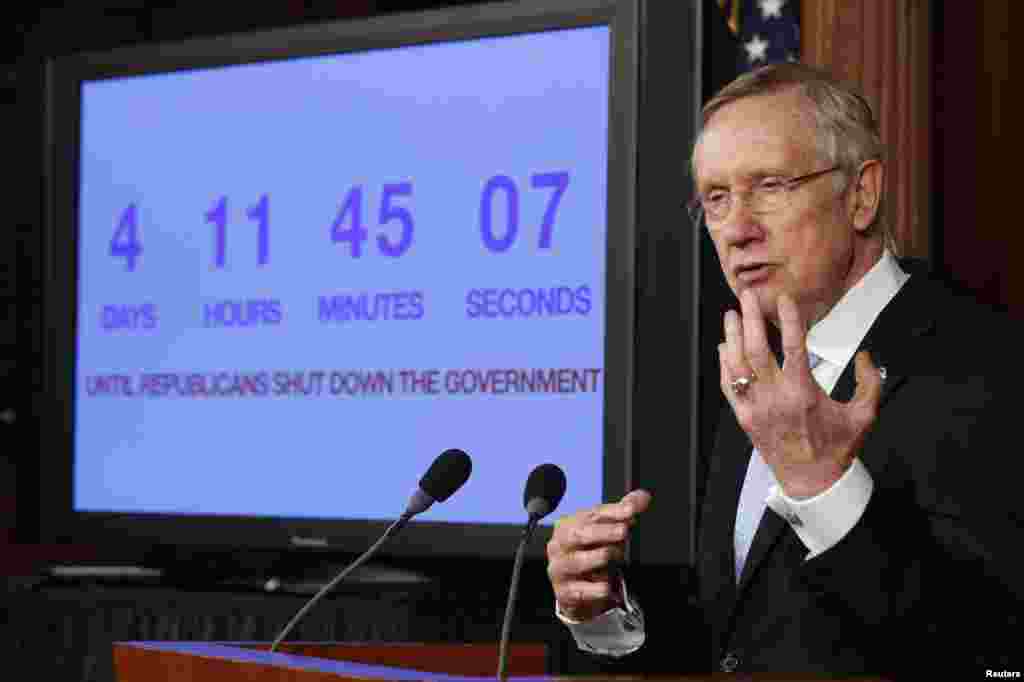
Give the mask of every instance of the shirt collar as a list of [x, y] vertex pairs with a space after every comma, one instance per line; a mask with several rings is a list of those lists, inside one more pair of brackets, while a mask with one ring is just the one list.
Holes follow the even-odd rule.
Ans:
[[909, 278], [909, 274], [904, 271], [887, 248], [879, 260], [839, 301], [821, 320], [812, 326], [808, 334], [806, 343], [808, 351], [817, 355], [827, 362], [841, 369], [846, 367], [877, 317], [902, 286]]

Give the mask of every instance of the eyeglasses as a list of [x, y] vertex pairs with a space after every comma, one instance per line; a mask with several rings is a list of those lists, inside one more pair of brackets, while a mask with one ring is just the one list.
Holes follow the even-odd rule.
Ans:
[[792, 191], [805, 183], [840, 169], [838, 165], [823, 170], [787, 179], [771, 178], [764, 179], [749, 189], [742, 191], [717, 188], [696, 197], [687, 203], [687, 209], [693, 222], [698, 222], [702, 212], [706, 222], [710, 225], [724, 221], [729, 215], [736, 196], [746, 193], [748, 209], [753, 213], [760, 214], [775, 212], [786, 208], [789, 204]]

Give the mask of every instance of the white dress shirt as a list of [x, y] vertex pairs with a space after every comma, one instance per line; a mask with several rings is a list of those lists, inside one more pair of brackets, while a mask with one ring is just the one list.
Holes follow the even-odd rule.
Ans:
[[[887, 249], [878, 261], [808, 333], [806, 343], [808, 351], [823, 359], [811, 373], [826, 393], [831, 393], [844, 369], [852, 359], [874, 321], [910, 276], [901, 269], [892, 254]], [[777, 483], [769, 491], [766, 504], [788, 522], [808, 551], [806, 559], [812, 558], [834, 546], [856, 525], [865, 510], [873, 490], [873, 481], [867, 469], [857, 458], [848, 469], [830, 488], [811, 498], [796, 500], [785, 495]], [[622, 584], [626, 607], [612, 609], [585, 623], [569, 620], [556, 606], [556, 614], [568, 627], [581, 650], [616, 657], [624, 656], [638, 649], [645, 640], [642, 610]]]

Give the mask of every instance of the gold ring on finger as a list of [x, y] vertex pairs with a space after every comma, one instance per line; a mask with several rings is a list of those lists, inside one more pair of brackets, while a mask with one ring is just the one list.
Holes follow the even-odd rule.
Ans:
[[737, 397], [743, 397], [756, 379], [756, 374], [750, 374], [752, 375], [735, 378], [730, 384], [730, 388]]

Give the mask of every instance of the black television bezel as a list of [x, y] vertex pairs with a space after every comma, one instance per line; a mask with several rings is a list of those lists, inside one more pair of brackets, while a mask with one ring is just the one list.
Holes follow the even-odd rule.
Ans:
[[[646, 64], [656, 53], [642, 35], [656, 18], [653, 3], [640, 0], [560, 0], [556, 2], [502, 2], [286, 27], [171, 43], [147, 44], [53, 58], [45, 64], [44, 223], [44, 282], [43, 413], [40, 417], [39, 530], [43, 542], [72, 542], [106, 548], [121, 546], [223, 548], [230, 537], [232, 549], [361, 552], [387, 528], [386, 522], [364, 520], [73, 512], [72, 505], [73, 439], [76, 327], [79, 85], [85, 80], [379, 49], [584, 26], [608, 25], [611, 31], [608, 166], [604, 455], [603, 500], [615, 500], [635, 485], [633, 413], [637, 387], [634, 364], [640, 332], [635, 315], [644, 295], [636, 271], [655, 260], [658, 243], [637, 244], [638, 223], [645, 211], [638, 204], [640, 110], [654, 91]], [[686, 390], [682, 392], [682, 460], [671, 469], [683, 477], [685, 494], [651, 527], [679, 527], [677, 518], [669, 519], [668, 512], [692, 514], [692, 454], [696, 436], [696, 300], [698, 284], [696, 238], [676, 237], [677, 264], [694, 270], [679, 273], [679, 322], [693, 322], [681, 344]], [[382, 548], [381, 554], [398, 558], [452, 556], [507, 557], [521, 533], [521, 526], [508, 524], [460, 524], [417, 521]], [[685, 83], [691, 83], [687, 96], [695, 101], [699, 90], [698, 53], [699, 3], [675, 11], [683, 46], [676, 46]], [[692, 533], [687, 532], [680, 549], [664, 550], [661, 543], [648, 543], [641, 554], [654, 564], [686, 560]], [[551, 530], [542, 526], [526, 556], [540, 558]], [[690, 137], [693, 105], [679, 123], [682, 140]], [[680, 173], [670, 184], [681, 187], [685, 149], [679, 149]], [[644, 472], [663, 471], [646, 464]], [[397, 514], [405, 500], [395, 500]]]

